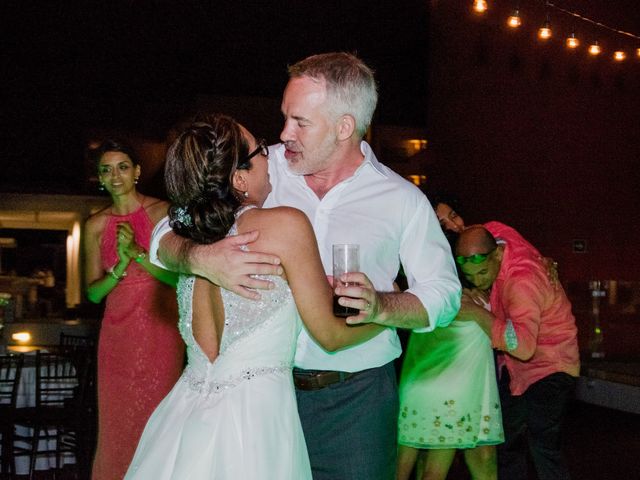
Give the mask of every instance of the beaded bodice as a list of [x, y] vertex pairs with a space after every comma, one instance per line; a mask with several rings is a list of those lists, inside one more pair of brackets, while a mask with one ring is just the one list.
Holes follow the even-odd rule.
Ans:
[[[264, 277], [274, 282], [276, 288], [261, 291], [261, 299], [257, 301], [247, 299], [226, 290], [221, 291], [224, 306], [225, 318], [218, 357], [212, 363], [200, 348], [193, 335], [192, 322], [192, 302], [195, 277], [182, 275], [178, 281], [179, 329], [187, 347], [188, 365], [185, 375], [193, 389], [206, 393], [216, 392], [235, 386], [240, 382], [255, 376], [276, 371], [288, 371], [292, 365], [296, 341], [301, 325], [292, 294], [286, 281], [277, 276]], [[237, 234], [235, 223], [228, 235]]]

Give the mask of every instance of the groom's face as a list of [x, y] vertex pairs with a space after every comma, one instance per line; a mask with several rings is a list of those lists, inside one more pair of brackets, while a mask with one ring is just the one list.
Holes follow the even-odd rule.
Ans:
[[325, 82], [304, 76], [292, 78], [289, 82], [285, 90], [281, 107], [285, 122], [280, 137], [285, 147], [285, 157], [291, 170], [296, 173], [304, 175], [315, 174], [329, 168], [335, 160], [338, 143], [337, 138], [337, 122], [333, 120], [329, 112]]

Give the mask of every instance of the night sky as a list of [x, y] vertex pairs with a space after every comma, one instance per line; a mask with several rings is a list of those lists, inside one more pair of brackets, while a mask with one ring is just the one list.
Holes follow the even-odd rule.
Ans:
[[1, 191], [55, 191], [72, 194], [82, 170], [87, 132], [96, 129], [125, 129], [150, 138], [159, 138], [196, 95], [246, 95], [279, 98], [287, 79], [286, 66], [312, 53], [337, 50], [354, 51], [375, 69], [381, 95], [376, 122], [398, 125], [424, 125], [426, 119], [428, 4], [426, 0], [372, 1], [353, 0], [225, 1], [105, 1], [3, 1], [0, 23], [3, 66], [2, 80], [3, 105], [0, 115], [0, 144], [4, 174], [0, 176]]

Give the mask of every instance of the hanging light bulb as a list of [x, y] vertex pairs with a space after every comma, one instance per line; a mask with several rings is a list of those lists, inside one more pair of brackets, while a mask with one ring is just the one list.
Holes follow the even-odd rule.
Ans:
[[472, 9], [478, 13], [483, 13], [488, 10], [488, 5], [486, 0], [474, 0]]
[[595, 56], [599, 55], [601, 52], [601, 48], [597, 41], [595, 41], [589, 46], [588, 51], [590, 55]]
[[512, 28], [517, 28], [522, 25], [521, 24], [521, 19], [519, 13], [517, 9], [513, 11], [512, 15], [508, 17], [507, 22], [508, 26]]
[[549, 17], [549, 1], [545, 1], [546, 9], [546, 18], [542, 26], [538, 30], [538, 39], [545, 41], [552, 37], [552, 32], [551, 25]]
[[544, 40], [551, 38], [552, 34], [551, 26], [549, 20], [545, 20], [545, 21], [542, 26], [538, 29], [538, 35], [539, 39]]
[[580, 42], [578, 38], [576, 38], [575, 33], [571, 33], [566, 39], [566, 44], [567, 48], [573, 49], [577, 48], [580, 44]]
[[626, 58], [626, 54], [625, 52], [621, 50], [618, 50], [614, 52], [613, 55], [614, 60], [620, 62], [625, 60]]

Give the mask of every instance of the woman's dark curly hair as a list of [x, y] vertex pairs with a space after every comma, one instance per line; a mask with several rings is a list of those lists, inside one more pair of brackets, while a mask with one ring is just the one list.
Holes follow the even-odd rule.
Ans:
[[171, 202], [169, 211], [170, 225], [177, 234], [203, 244], [212, 243], [224, 237], [235, 221], [235, 214], [241, 205], [241, 195], [234, 189], [232, 181], [236, 169], [250, 169], [250, 162], [242, 159], [247, 158], [249, 146], [241, 131], [240, 125], [231, 117], [220, 114], [211, 114], [197, 118], [181, 132], [168, 151], [165, 167], [165, 179], [166, 189]]
[[110, 138], [106, 138], [96, 147], [88, 151], [89, 157], [98, 169], [100, 161], [105, 154], [109, 152], [119, 152], [128, 156], [134, 166], [139, 165], [139, 160], [133, 148], [126, 142], [120, 139]]
[[433, 209], [435, 210], [439, 204], [446, 204], [453, 210], [460, 215], [463, 216], [459, 200], [453, 195], [448, 193], [442, 192], [425, 192], [431, 204]]

